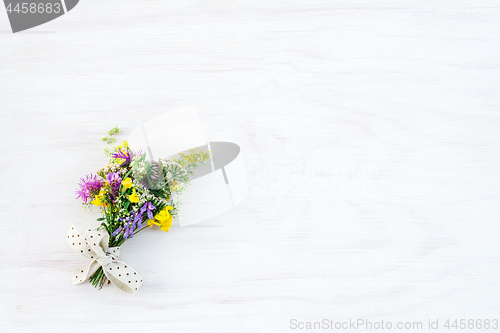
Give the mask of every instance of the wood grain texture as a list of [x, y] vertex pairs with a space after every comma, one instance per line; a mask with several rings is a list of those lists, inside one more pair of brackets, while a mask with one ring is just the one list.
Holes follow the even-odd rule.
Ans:
[[[500, 93], [500, 10], [498, 1], [319, 1], [193, 1], [85, 0], [64, 17], [19, 34], [10, 33], [6, 13], [0, 14], [0, 179], [0, 280], [0, 332], [289, 332], [292, 317], [302, 321], [365, 319], [395, 322], [455, 318], [500, 318], [499, 254], [500, 182]], [[150, 231], [123, 245], [121, 257], [145, 278], [139, 294], [132, 297], [110, 286], [98, 292], [88, 284], [71, 286], [71, 269], [86, 263], [66, 243], [64, 236], [72, 223], [79, 229], [95, 226], [98, 213], [81, 210], [73, 192], [80, 177], [105, 163], [100, 136], [117, 124], [125, 135], [144, 121], [171, 109], [196, 104], [208, 140], [238, 142], [244, 154], [250, 193], [241, 206], [206, 222], [183, 228], [174, 226], [169, 233]]]

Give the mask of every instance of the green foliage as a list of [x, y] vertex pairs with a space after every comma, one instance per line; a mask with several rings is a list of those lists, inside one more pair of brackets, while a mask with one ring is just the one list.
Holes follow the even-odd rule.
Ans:
[[107, 132], [108, 136], [104, 136], [102, 139], [102, 141], [106, 142], [108, 144], [114, 143], [115, 142], [115, 138], [112, 136], [120, 132], [118, 126], [116, 126]]
[[115, 159], [111, 156], [115, 153], [118, 153], [118, 148], [121, 148], [123, 152], [126, 152], [129, 148], [127, 141], [123, 141], [122, 146], [118, 146], [118, 147], [113, 145], [116, 141], [114, 135], [120, 133], [118, 126], [116, 126], [107, 132], [108, 136], [103, 136], [102, 141], [106, 142], [107, 145], [104, 149], [104, 155], [110, 157], [109, 163], [110, 162], [111, 163], [115, 162]]

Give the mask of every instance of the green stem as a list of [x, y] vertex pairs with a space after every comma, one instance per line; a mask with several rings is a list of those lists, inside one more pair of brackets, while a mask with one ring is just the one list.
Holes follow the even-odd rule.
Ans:
[[101, 289], [103, 285], [103, 281], [105, 277], [102, 267], [99, 267], [94, 274], [90, 277], [89, 282], [91, 282], [93, 286], [99, 289]]
[[146, 222], [145, 225], [145, 226], [138, 230], [132, 233], [135, 235], [141, 231], [147, 228], [148, 226]]
[[103, 272], [102, 268], [101, 266], [101, 271], [99, 275], [98, 286], [99, 291], [101, 288], [102, 290], [103, 284], [103, 280], [105, 277], [104, 270]]

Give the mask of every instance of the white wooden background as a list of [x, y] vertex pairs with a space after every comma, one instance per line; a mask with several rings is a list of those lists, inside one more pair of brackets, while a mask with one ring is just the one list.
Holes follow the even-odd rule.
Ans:
[[[365, 319], [397, 322], [437, 320], [441, 326], [447, 318], [500, 319], [500, 244], [499, 240], [500, 196], [500, 3], [494, 0], [356, 1], [240, 1], [84, 0], [68, 14], [52, 22], [18, 34], [11, 34], [6, 12], [0, 13], [0, 180], [0, 332], [291, 332], [290, 319], [302, 321]], [[88, 262], [69, 247], [64, 236], [72, 223], [80, 229], [96, 226], [98, 213], [81, 210], [74, 193], [79, 177], [103, 166], [101, 135], [118, 124], [125, 135], [142, 122], [170, 109], [196, 104], [208, 140], [238, 142], [244, 154], [249, 184], [249, 198], [235, 209], [195, 226], [142, 233], [122, 247], [122, 259], [141, 273], [145, 281], [137, 296], [126, 295], [110, 285], [98, 292], [88, 284], [71, 286], [70, 270]]]

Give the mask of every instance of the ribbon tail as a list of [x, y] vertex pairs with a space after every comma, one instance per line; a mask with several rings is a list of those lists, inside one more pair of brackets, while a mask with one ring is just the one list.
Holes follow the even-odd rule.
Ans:
[[84, 282], [95, 273], [100, 266], [96, 261], [94, 261], [85, 269], [73, 269], [72, 274], [72, 284], [78, 284]]
[[142, 277], [132, 268], [124, 263], [120, 261], [114, 261], [103, 266], [103, 270], [106, 276], [116, 287], [125, 292], [130, 294], [134, 294], [140, 287], [142, 283]]
[[98, 256], [95, 251], [92, 250], [90, 245], [88, 244], [83, 235], [78, 232], [72, 225], [67, 234], [67, 241], [70, 246], [78, 253], [86, 257], [94, 260], [98, 258]]

